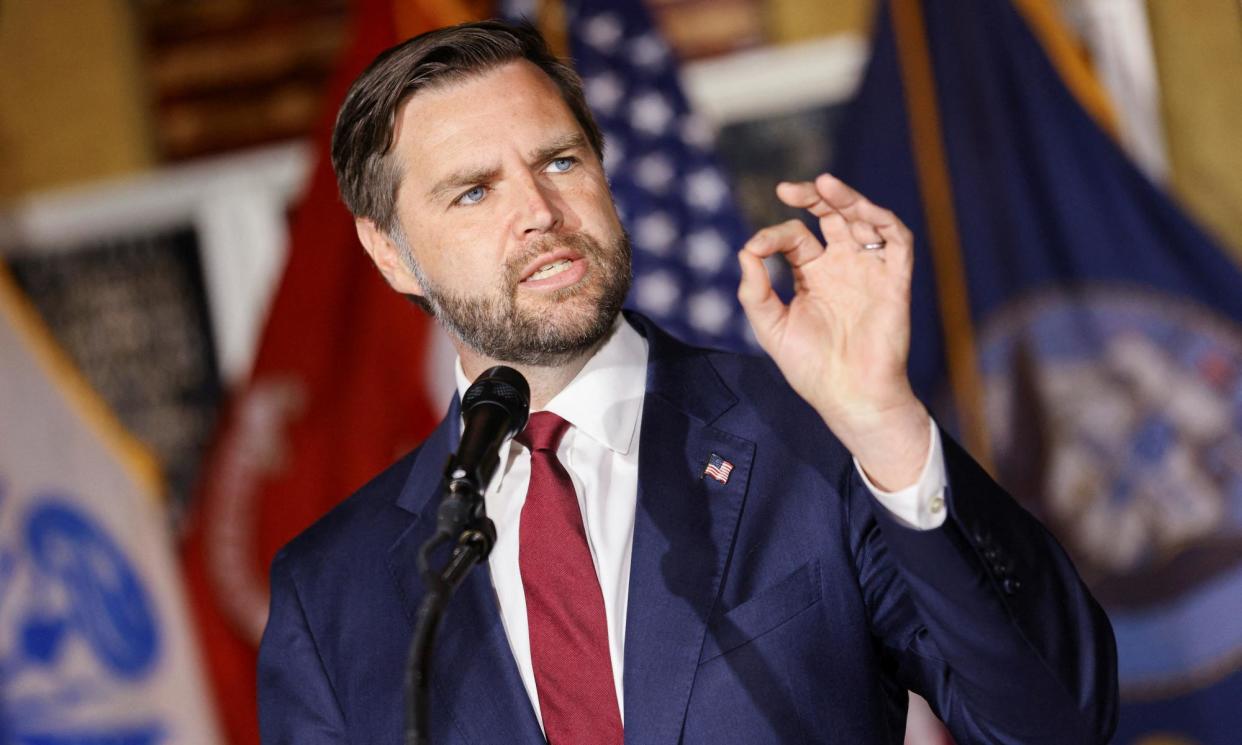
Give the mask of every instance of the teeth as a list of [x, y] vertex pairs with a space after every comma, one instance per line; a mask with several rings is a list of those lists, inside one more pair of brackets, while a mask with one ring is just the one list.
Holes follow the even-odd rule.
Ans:
[[528, 280], [537, 280], [553, 276], [563, 271], [571, 266], [572, 262], [567, 259], [563, 259], [551, 263], [544, 266], [530, 276]]

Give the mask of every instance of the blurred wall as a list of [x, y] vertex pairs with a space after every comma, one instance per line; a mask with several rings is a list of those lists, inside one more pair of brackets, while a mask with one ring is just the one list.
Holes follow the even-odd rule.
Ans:
[[1170, 187], [1183, 203], [1242, 260], [1242, 4], [1236, 0], [1149, 0], [1148, 9], [1161, 87], [1162, 105], [1170, 167]]
[[868, 32], [875, 0], [770, 0], [767, 4], [767, 22], [772, 41], [779, 43], [809, 39], [843, 33], [855, 33], [864, 35]]
[[[0, 4], [0, 202], [62, 186], [105, 179], [151, 168], [161, 161], [155, 127], [157, 103], [151, 73], [164, 57], [151, 57], [142, 28], [141, 13], [162, 18], [180, 7], [191, 39], [211, 30], [195, 18], [205, 12], [200, 3], [141, 3], [124, 0], [6, 0]], [[734, 14], [758, 23], [756, 42], [781, 44], [851, 32], [865, 35], [875, 0], [734, 0], [733, 5], [753, 10]], [[682, 0], [665, 0], [666, 4], [717, 14], [722, 7], [714, 0], [699, 3]], [[252, 15], [262, 15], [264, 4], [243, 0], [227, 4], [235, 16], [253, 4]], [[291, 52], [306, 56], [296, 40], [284, 44]], [[662, 0], [648, 0], [658, 8]], [[313, 5], [333, 6], [321, 0]]]
[[[150, 168], [159, 162], [154, 131], [156, 102], [148, 62], [138, 16], [142, 10], [161, 5], [118, 0], [6, 0], [0, 3], [0, 202], [60, 186], [96, 180]], [[1148, 0], [1152, 37], [1158, 65], [1172, 189], [1195, 215], [1242, 259], [1242, 152], [1238, 124], [1242, 115], [1242, 5], [1236, 0]], [[762, 27], [753, 43], [785, 44], [847, 33], [866, 35], [876, 0], [647, 0], [654, 8], [672, 9], [684, 19], [732, 8], [736, 18], [749, 18]], [[225, 5], [254, 7], [253, 14], [272, 7], [258, 0], [238, 0]], [[317, 0], [308, 4], [331, 9], [342, 2]], [[269, 5], [294, 8], [293, 0], [280, 0]], [[202, 30], [188, 21], [190, 36]], [[164, 5], [179, 9], [180, 4], [164, 0]], [[287, 45], [299, 50], [296, 40]]]
[[0, 202], [25, 193], [137, 171], [154, 164], [148, 125], [144, 77], [141, 73], [138, 38], [127, 0], [7, 0], [0, 4]]

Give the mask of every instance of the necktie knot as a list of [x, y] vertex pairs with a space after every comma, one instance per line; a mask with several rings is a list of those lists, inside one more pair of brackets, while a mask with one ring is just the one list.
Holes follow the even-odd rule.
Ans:
[[531, 414], [525, 429], [515, 438], [522, 444], [532, 451], [547, 451], [555, 453], [559, 446], [561, 440], [572, 424], [551, 411], [542, 411]]

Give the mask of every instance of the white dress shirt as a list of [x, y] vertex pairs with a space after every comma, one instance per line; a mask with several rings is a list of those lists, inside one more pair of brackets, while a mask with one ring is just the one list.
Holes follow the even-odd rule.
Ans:
[[[573, 481], [584, 523], [586, 537], [604, 600], [610, 656], [619, 710], [624, 718], [623, 650], [638, 483], [639, 428], [645, 392], [648, 352], [646, 339], [619, 317], [611, 336], [575, 378], [544, 407], [572, 424], [560, 444], [556, 455]], [[497, 539], [488, 563], [505, 630], [515, 661], [541, 727], [542, 720], [531, 656], [525, 597], [519, 566], [519, 526], [530, 475], [529, 450], [512, 440], [501, 446], [497, 471], [485, 492], [486, 511], [497, 529]], [[939, 527], [945, 518], [943, 495], [946, 479], [939, 434], [933, 424], [931, 448], [919, 482], [898, 492], [881, 492], [854, 463], [871, 492], [901, 523], [918, 530]], [[458, 392], [463, 395], [470, 383], [457, 360], [456, 371]]]

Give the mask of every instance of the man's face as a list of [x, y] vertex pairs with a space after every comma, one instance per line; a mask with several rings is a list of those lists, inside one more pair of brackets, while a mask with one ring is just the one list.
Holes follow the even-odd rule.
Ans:
[[590, 348], [609, 330], [631, 282], [629, 245], [616, 214], [601, 165], [553, 82], [534, 65], [520, 60], [471, 78], [415, 94], [399, 113], [394, 151], [401, 177], [396, 206], [401, 228], [395, 244], [405, 255], [404, 276], [388, 276], [397, 289], [425, 296], [442, 324], [462, 342], [487, 358], [521, 364], [552, 365]]

